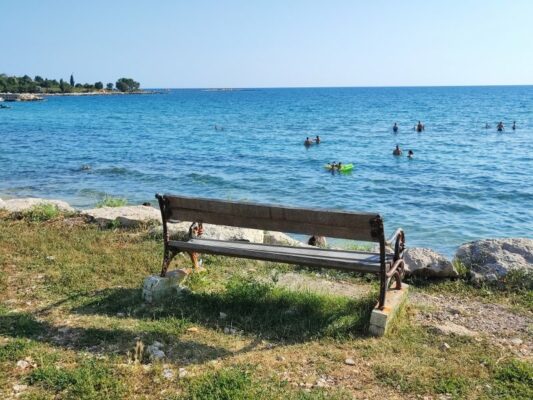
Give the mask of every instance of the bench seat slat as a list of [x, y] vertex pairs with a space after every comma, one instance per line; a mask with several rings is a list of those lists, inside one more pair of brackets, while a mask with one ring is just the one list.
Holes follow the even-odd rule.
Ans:
[[169, 246], [178, 250], [212, 254], [216, 254], [269, 261], [339, 269], [362, 272], [379, 273], [380, 269], [380, 261], [379, 254], [370, 252], [336, 250], [269, 245], [235, 241], [223, 241], [208, 239], [192, 239], [188, 241], [170, 241]]

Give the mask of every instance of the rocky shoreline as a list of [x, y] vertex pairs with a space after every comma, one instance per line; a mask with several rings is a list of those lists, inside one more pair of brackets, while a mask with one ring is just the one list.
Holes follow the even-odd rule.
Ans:
[[[429, 248], [407, 248], [404, 258], [408, 275], [438, 278], [457, 278], [459, 274], [458, 267], [465, 268], [474, 282], [495, 281], [504, 278], [511, 270], [527, 274], [533, 274], [533, 239], [525, 238], [505, 238], [503, 239], [486, 239], [469, 242], [460, 246], [452, 261]], [[49, 204], [66, 213], [78, 213], [90, 222], [98, 224], [103, 227], [110, 226], [129, 228], [141, 225], [151, 225], [150, 232], [154, 235], [162, 235], [160, 210], [149, 205], [110, 207], [104, 207], [85, 210], [76, 210], [65, 201], [35, 198], [20, 198], [18, 199], [0, 200], [0, 209], [13, 214], [22, 214], [37, 206]], [[258, 243], [298, 246], [308, 246], [282, 232], [262, 231], [262, 230], [205, 224], [204, 237], [222, 240], [243, 240]], [[187, 237], [190, 222], [183, 221], [178, 223], [169, 224], [170, 236], [177, 238]]]

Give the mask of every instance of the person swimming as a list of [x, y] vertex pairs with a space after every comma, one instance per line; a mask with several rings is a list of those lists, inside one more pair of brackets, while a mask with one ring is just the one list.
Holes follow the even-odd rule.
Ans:
[[318, 144], [322, 141], [321, 140], [319, 136], [317, 135], [315, 139], [315, 143]]
[[418, 121], [418, 124], [416, 126], [416, 130], [417, 132], [421, 132], [425, 130], [425, 128], [424, 124], [421, 123], [421, 121]]
[[500, 121], [497, 125], [497, 131], [501, 132], [502, 131], [504, 130], [504, 125], [502, 121]]
[[490, 126], [487, 122], [485, 125], [485, 129], [489, 129], [490, 127]]
[[399, 129], [396, 122], [395, 122], [392, 129], [394, 130], [392, 131], [396, 133], [397, 131], [398, 133], [398, 129]]
[[305, 142], [304, 140], [304, 145], [307, 146], [309, 146], [313, 144], [314, 142], [308, 137], [307, 136]]
[[407, 157], [411, 159], [414, 157], [414, 153], [411, 149], [410, 151], [409, 149]]
[[337, 165], [336, 169], [337, 167], [337, 171], [338, 169], [340, 171], [342, 168], [342, 162], [339, 162]]
[[395, 156], [398, 156], [402, 155], [402, 151], [399, 147], [399, 145], [396, 145], [396, 148], [394, 150], [392, 154]]
[[512, 130], [516, 130], [516, 121], [513, 121]]

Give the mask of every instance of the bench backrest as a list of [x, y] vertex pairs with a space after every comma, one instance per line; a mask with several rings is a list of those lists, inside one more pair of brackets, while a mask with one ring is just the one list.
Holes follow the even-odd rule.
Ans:
[[379, 242], [384, 236], [382, 219], [379, 214], [289, 207], [207, 199], [168, 195], [156, 195], [159, 201], [164, 221], [187, 221], [256, 229], [325, 236], [330, 237], [366, 241]]

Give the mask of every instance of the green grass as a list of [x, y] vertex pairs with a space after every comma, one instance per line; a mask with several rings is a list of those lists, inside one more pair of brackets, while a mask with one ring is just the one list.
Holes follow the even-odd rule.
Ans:
[[127, 201], [125, 198], [121, 198], [109, 196], [105, 196], [102, 200], [99, 201], [96, 205], [97, 208], [108, 207], [120, 207], [125, 206], [127, 205]]
[[34, 370], [28, 375], [27, 380], [28, 384], [42, 387], [47, 390], [54, 393], [61, 398], [67, 400], [102, 400], [106, 399], [113, 400], [125, 398], [126, 392], [124, 385], [120, 380], [120, 376], [113, 367], [104, 362], [91, 359], [83, 359], [75, 368], [58, 368], [54, 365], [48, 365], [42, 366]]
[[61, 214], [61, 212], [57, 206], [53, 204], [41, 204], [34, 206], [30, 209], [22, 213], [22, 217], [27, 220], [33, 222], [41, 222], [50, 220], [59, 217]]
[[[349, 386], [363, 379], [369, 398], [408, 397], [449, 395], [453, 398], [512, 399], [531, 398], [532, 366], [488, 341], [438, 335], [414, 323], [408, 305], [394, 325], [389, 337], [377, 340], [366, 336], [369, 314], [377, 298], [377, 279], [329, 272], [328, 279], [368, 284], [369, 295], [360, 299], [288, 290], [275, 284], [277, 274], [293, 271], [315, 278], [318, 270], [232, 258], [204, 256], [207, 273], [191, 275], [184, 284], [191, 289], [169, 297], [165, 302], [149, 305], [142, 301], [140, 287], [145, 276], [159, 273], [162, 255], [162, 243], [148, 237], [145, 229], [108, 231], [73, 219], [53, 218], [44, 223], [0, 217], [0, 398], [10, 395], [14, 382], [30, 385], [23, 399], [57, 398], [66, 399], [135, 398], [158, 399], [232, 398], [239, 399], [340, 399], [363, 396], [358, 386]], [[416, 290], [510, 304], [526, 313], [531, 304], [531, 288], [527, 277], [511, 275], [504, 284], [476, 287], [465, 280], [443, 281], [420, 280], [415, 282]], [[167, 359], [147, 369], [145, 353], [141, 365], [129, 362], [137, 340], [147, 345], [156, 340], [163, 343]], [[306, 381], [308, 374], [324, 375], [347, 374], [336, 387], [306, 391], [292, 384]], [[185, 366], [190, 373], [187, 377], [166, 381], [160, 374], [165, 365], [175, 369]], [[13, 365], [26, 357], [31, 357], [38, 366], [34, 369], [19, 371]], [[172, 268], [190, 266], [188, 257], [177, 256]], [[348, 355], [356, 360], [358, 369], [351, 369], [343, 363]], [[294, 376], [291, 382], [280, 374], [285, 371]], [[444, 340], [451, 346], [450, 350], [440, 350]], [[276, 359], [277, 353], [286, 358], [285, 363]], [[234, 328], [237, 332], [225, 333], [223, 328]], [[228, 316], [221, 320], [220, 311]]]

